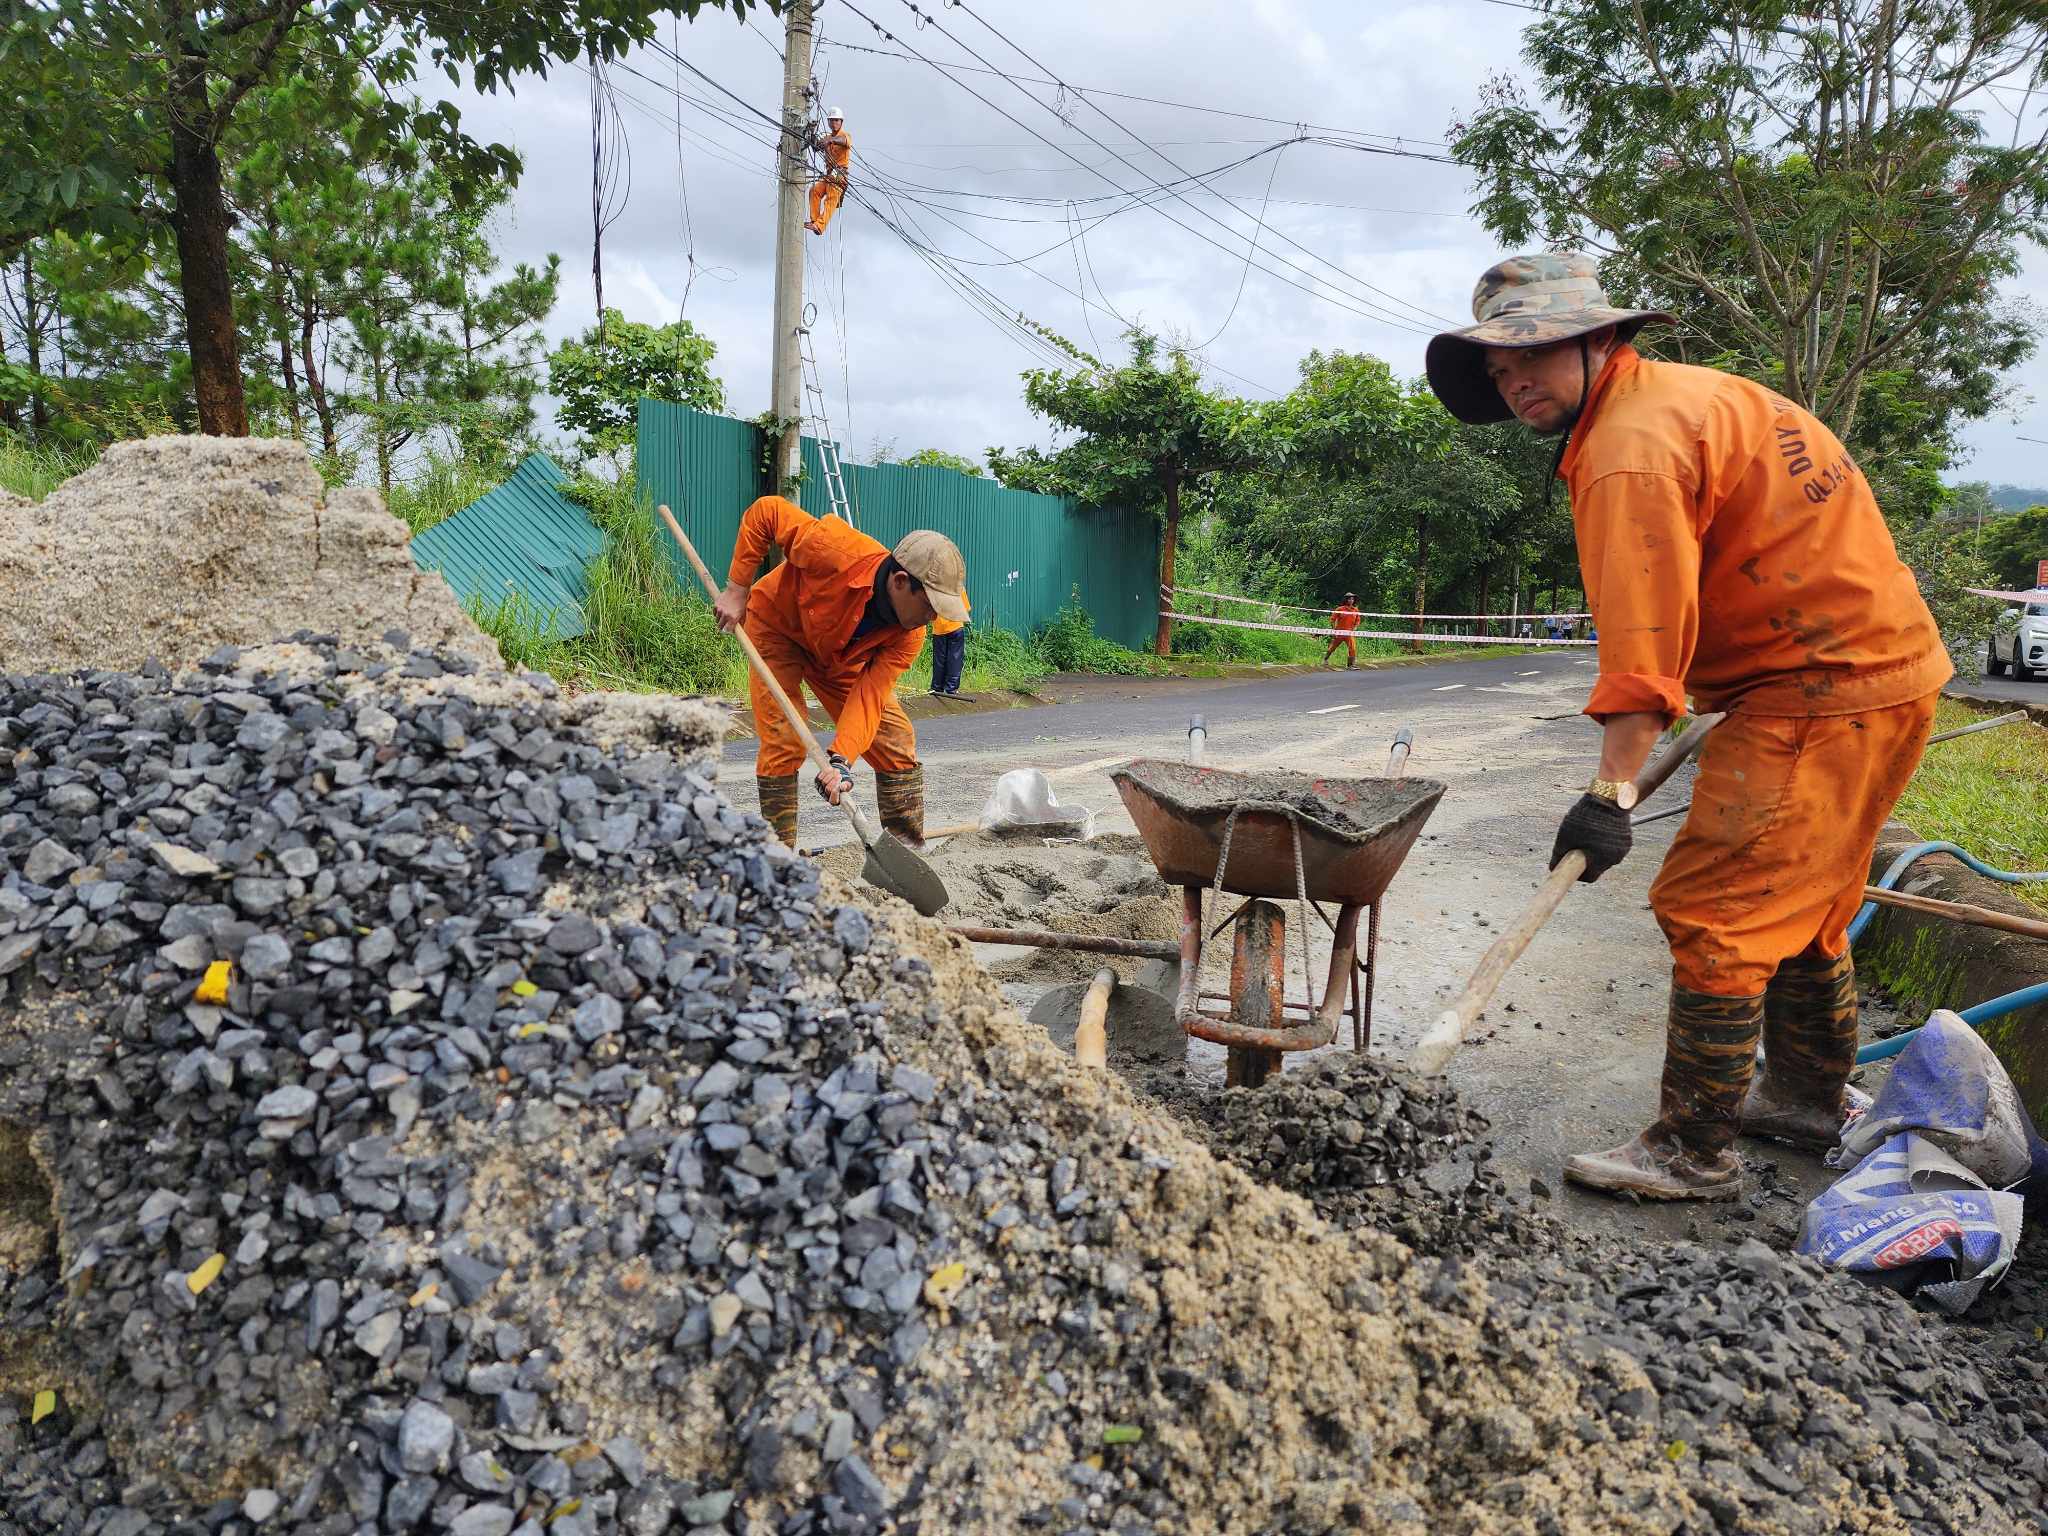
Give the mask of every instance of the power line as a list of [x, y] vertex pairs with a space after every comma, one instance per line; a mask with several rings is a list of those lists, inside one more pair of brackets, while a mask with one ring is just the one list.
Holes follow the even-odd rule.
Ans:
[[[1281, 282], [1286, 283], [1325, 302], [1379, 323], [1391, 325], [1398, 329], [1404, 329], [1416, 334], [1429, 334], [1409, 321], [1404, 317], [1389, 311], [1369, 300], [1362, 300], [1357, 301], [1382, 311], [1378, 315], [1344, 301], [1355, 296], [1340, 293], [1335, 295], [1317, 288], [1305, 285], [1267, 267], [1261, 266], [1259, 270]], [[1065, 156], [1127, 195], [1132, 195], [1132, 189], [1124, 187], [1113, 177], [1107, 173], [1082, 161], [1063, 146], [1039, 133], [1013, 114], [1001, 107], [970, 85], [955, 79], [954, 83], [1001, 116], [1023, 129], [1057, 152]], [[1160, 215], [1170, 223], [1230, 256], [1234, 262], [1238, 259], [1240, 253], [1228, 247], [1202, 231], [1176, 218], [1165, 210], [1154, 205]], [[848, 10], [870, 25], [875, 31], [889, 41], [900, 42], [897, 38], [872, 17], [868, 15], [850, 0], [842, 0]], [[1323, 283], [1324, 287], [1332, 286], [1283, 258], [1278, 258], [1281, 263], [1310, 278], [1310, 282]], [[946, 74], [948, 66], [941, 62], [919, 54], [927, 64], [943, 75]], [[1114, 154], [1118, 153], [1109, 146], [1087, 134], [1085, 130], [1080, 130], [1082, 134], [1098, 147]], [[1221, 226], [1235, 238], [1242, 239], [1242, 235], [1226, 226]], [[1221, 224], [1204, 210], [1197, 210], [1213, 222]], [[1155, 188], [1158, 184], [1156, 178], [1146, 177], [1147, 181]], [[1044, 106], [1033, 98], [1035, 104]], [[908, 5], [912, 0], [904, 0]], [[973, 50], [966, 50], [972, 55]]]
[[[1413, 312], [1433, 324], [1457, 324], [1425, 308], [1364, 280], [1351, 277], [1343, 268], [1316, 253], [1304, 245], [1281, 232], [1273, 231], [1281, 240], [1301, 251], [1312, 259], [1345, 277], [1349, 281], [1380, 295]], [[1043, 62], [1028, 52], [985, 19], [963, 0], [950, 0], [950, 3], [970, 16], [981, 26], [1026, 61], [1057, 81], [1059, 77]], [[1139, 135], [1134, 132], [1109, 113], [1106, 109], [1083, 97], [1085, 103], [1114, 128], [1131, 138], [1134, 143], [1145, 145], [1155, 155], [1181, 174], [1186, 175], [1185, 169], [1162, 151], [1150, 145]], [[1229, 227], [1197, 205], [1190, 202], [1189, 206], [1209, 218], [1223, 228]], [[915, 0], [902, 0], [915, 14], [919, 14]], [[941, 33], [951, 38], [952, 34], [941, 24], [934, 21]], [[1369, 150], [1370, 146], [1356, 146], [1362, 150]], [[1234, 211], [1242, 213], [1234, 204], [1230, 204]], [[1139, 169], [1134, 163], [1126, 161], [1134, 169]], [[1063, 81], [1060, 88], [1070, 90]]]

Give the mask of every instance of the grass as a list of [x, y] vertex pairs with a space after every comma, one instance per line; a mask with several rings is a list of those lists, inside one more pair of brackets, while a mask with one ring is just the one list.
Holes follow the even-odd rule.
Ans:
[[465, 508], [501, 484], [504, 476], [471, 461], [430, 455], [421, 473], [393, 484], [387, 508], [407, 524], [411, 534], [415, 536]]
[[41, 444], [12, 431], [0, 429], [0, 489], [38, 502], [58, 485], [90, 465], [94, 457], [92, 453], [67, 450], [50, 444]]
[[[2048, 871], [2048, 730], [2030, 722], [2019, 723], [1929, 747], [1895, 814], [1923, 838], [1952, 841], [1992, 866], [2012, 871]], [[1936, 732], [1986, 719], [1994, 713], [1944, 698], [1937, 708]], [[2036, 908], [2048, 912], [2048, 882], [2009, 887]]]

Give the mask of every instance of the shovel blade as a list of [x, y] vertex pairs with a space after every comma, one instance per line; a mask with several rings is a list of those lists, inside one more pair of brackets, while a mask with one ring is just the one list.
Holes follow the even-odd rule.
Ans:
[[950, 901], [949, 891], [927, 862], [892, 833], [884, 832], [867, 849], [862, 874], [864, 880], [908, 902], [920, 915], [933, 916], [944, 910]]

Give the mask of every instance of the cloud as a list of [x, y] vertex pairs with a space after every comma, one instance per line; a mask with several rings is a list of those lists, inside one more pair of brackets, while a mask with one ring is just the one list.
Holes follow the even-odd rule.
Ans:
[[[861, 0], [897, 36], [884, 40], [844, 4], [826, 3], [815, 72], [822, 98], [845, 108], [857, 155], [921, 201], [889, 203], [877, 185], [861, 188], [904, 233], [850, 198], [824, 239], [807, 237], [807, 294], [817, 306], [814, 337], [834, 432], [862, 455], [877, 441], [978, 455], [989, 445], [1049, 441], [1049, 430], [1023, 407], [1018, 374], [1043, 358], [947, 287], [903, 237], [953, 255], [1007, 316], [1021, 313], [1091, 350], [1115, 352], [1126, 319], [1200, 342], [1218, 385], [1256, 395], [1286, 389], [1311, 347], [1372, 350], [1404, 376], [1419, 374], [1426, 332], [1468, 315], [1472, 280], [1501, 252], [1472, 217], [1470, 179], [1455, 165], [1306, 141], [1273, 150], [1303, 123], [1386, 137], [1368, 143], [1437, 152], [1450, 121], [1472, 108], [1488, 72], [1520, 67], [1516, 13], [1478, 0], [1360, 6], [1353, 0], [1035, 0], [1028, 6], [977, 5], [1003, 36], [950, 7], [921, 28], [900, 0]], [[681, 55], [733, 96], [648, 49], [611, 71], [631, 145], [630, 198], [604, 242], [606, 300], [638, 319], [664, 322], [680, 311], [715, 341], [732, 411], [749, 416], [767, 407], [776, 193], [771, 122], [781, 99], [780, 22], [758, 11], [747, 25], [711, 9], [673, 31]], [[562, 252], [566, 279], [551, 333], [569, 335], [591, 324], [589, 78], [573, 64], [503, 95], [454, 94], [471, 132], [518, 147], [527, 167], [499, 247], [509, 261]], [[2048, 484], [2048, 449], [2015, 442], [2015, 431], [2048, 439], [2048, 412], [2034, 405], [2029, 424], [1983, 423], [1968, 434], [1972, 474]], [[1100, 218], [1130, 189], [1252, 157], [1213, 184]], [[2015, 381], [2023, 393], [2048, 394], [2048, 363], [2037, 360]], [[1084, 90], [1079, 98], [1029, 81], [1047, 69]], [[1264, 208], [1257, 270], [1246, 273], [1247, 242]], [[2025, 283], [2039, 292], [2048, 264], [2034, 252]], [[922, 52], [935, 64], [855, 51]]]

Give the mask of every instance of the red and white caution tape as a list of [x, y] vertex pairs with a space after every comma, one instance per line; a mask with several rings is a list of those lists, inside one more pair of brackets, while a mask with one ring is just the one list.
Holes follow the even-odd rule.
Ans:
[[[1161, 585], [1162, 600], [1171, 604], [1177, 595], [1204, 597], [1243, 604], [1311, 613], [1332, 614], [1339, 610], [1303, 606], [1263, 599], [1183, 587], [1174, 588]], [[1556, 613], [1482, 614], [1425, 614], [1420, 616], [1424, 622], [1451, 621], [1538, 622], [1551, 618], [1573, 620], [1592, 617], [1588, 612], [1560, 612]], [[1358, 610], [1365, 617], [1413, 620], [1418, 616], [1413, 613]]]
[[1287, 625], [1228, 619], [1162, 609], [1159, 617], [1177, 622], [1317, 636], [1333, 639], [1380, 639], [1438, 644], [1467, 644], [1497, 646], [1584, 648], [1595, 648], [1598, 642], [1589, 640], [1454, 634], [1440, 634], [1414, 630], [1393, 631], [1339, 630], [1326, 626]]

